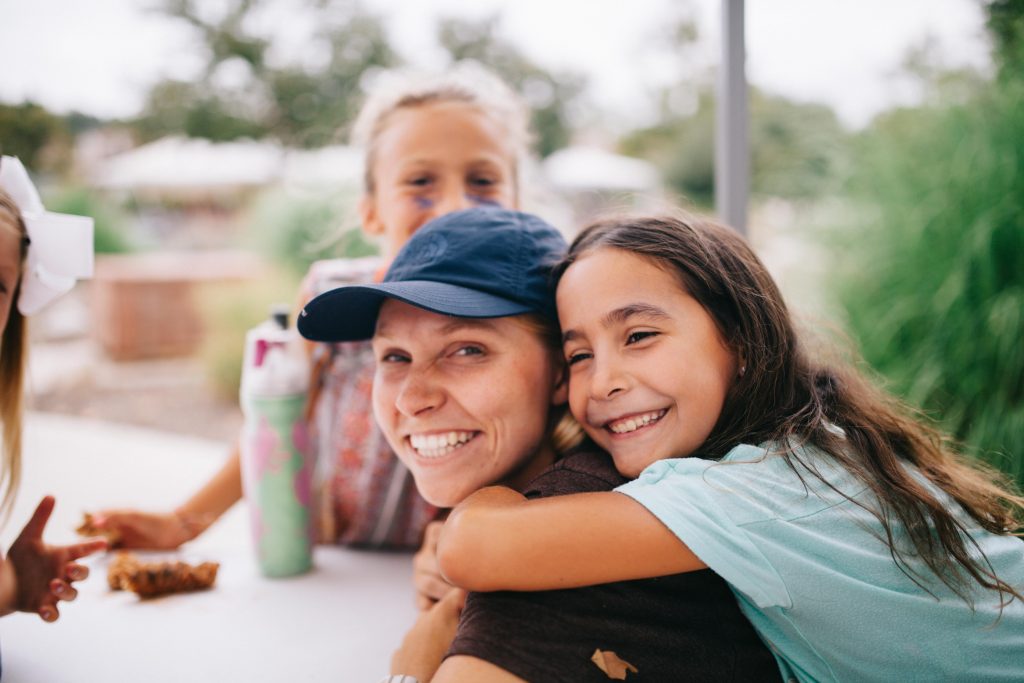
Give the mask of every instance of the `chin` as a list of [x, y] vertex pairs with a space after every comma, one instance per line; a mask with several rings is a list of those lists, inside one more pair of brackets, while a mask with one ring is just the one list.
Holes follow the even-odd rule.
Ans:
[[651, 464], [656, 461], [648, 458], [642, 459], [628, 454], [618, 455], [612, 453], [612, 459], [616, 469], [622, 476], [631, 479], [636, 479]]
[[441, 486], [432, 486], [428, 483], [421, 484], [420, 480], [416, 480], [417, 489], [421, 496], [430, 504], [439, 508], [453, 508], [465, 499], [472, 491], [453, 490], [449, 487]]

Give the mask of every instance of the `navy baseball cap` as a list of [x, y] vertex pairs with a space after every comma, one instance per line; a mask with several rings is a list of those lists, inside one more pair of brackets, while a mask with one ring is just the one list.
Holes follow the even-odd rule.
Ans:
[[492, 318], [535, 313], [557, 320], [550, 273], [552, 266], [566, 253], [567, 243], [557, 230], [536, 216], [520, 212], [494, 208], [475, 208], [447, 214], [431, 221], [418, 230], [399, 252], [381, 283], [339, 287], [315, 297], [301, 311], [297, 324], [300, 335], [314, 341], [357, 341], [373, 337], [380, 307], [386, 298], [393, 298], [435, 313], [467, 318]]

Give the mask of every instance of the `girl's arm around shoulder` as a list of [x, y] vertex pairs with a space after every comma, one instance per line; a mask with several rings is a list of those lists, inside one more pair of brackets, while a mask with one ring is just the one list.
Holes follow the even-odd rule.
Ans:
[[453, 584], [471, 591], [519, 590], [528, 591], [570, 588], [695, 571], [707, 567], [667, 527], [632, 498], [615, 492], [582, 493], [531, 500], [506, 487], [488, 487], [473, 494], [452, 511], [438, 541], [438, 562], [443, 575]]

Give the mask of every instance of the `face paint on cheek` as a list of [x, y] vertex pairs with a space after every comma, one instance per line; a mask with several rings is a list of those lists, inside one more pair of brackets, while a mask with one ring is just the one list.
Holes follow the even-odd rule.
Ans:
[[467, 194], [466, 199], [470, 202], [478, 206], [492, 207], [495, 208], [503, 208], [501, 203], [494, 199], [478, 195]]
[[432, 199], [425, 197], [420, 197], [418, 196], [413, 198], [413, 202], [418, 209], [424, 210], [428, 210], [434, 207], [435, 203]]

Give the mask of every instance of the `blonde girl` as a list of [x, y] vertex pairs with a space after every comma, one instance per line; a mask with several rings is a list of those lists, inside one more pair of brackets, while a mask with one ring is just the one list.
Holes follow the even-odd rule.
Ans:
[[[0, 516], [6, 522], [20, 481], [22, 450], [22, 412], [23, 382], [27, 356], [27, 324], [19, 305], [30, 242], [24, 219], [18, 205], [0, 184], [0, 421], [2, 425], [2, 463]], [[0, 563], [0, 616], [19, 611], [38, 614], [44, 621], [56, 621], [59, 616], [58, 601], [73, 601], [78, 594], [72, 583], [87, 578], [89, 568], [74, 561], [106, 547], [101, 539], [68, 546], [50, 546], [43, 542], [42, 533], [55, 503], [53, 496], [45, 496]], [[18, 178], [27, 177], [18, 161], [11, 157], [2, 157], [0, 164], [15, 168]], [[16, 176], [10, 169], [0, 168], [0, 178]]]
[[[353, 143], [365, 150], [364, 193], [358, 208], [363, 230], [381, 243], [381, 258], [372, 262], [343, 260], [315, 263], [305, 281], [300, 303], [338, 285], [378, 279], [410, 236], [429, 219], [460, 209], [483, 205], [517, 208], [522, 190], [519, 179], [528, 153], [528, 112], [520, 99], [499, 79], [475, 63], [462, 63], [442, 74], [391, 71], [380, 75], [353, 128]], [[373, 422], [370, 406], [373, 360], [368, 343], [318, 344], [312, 350], [315, 367], [310, 412], [317, 431], [324, 505], [320, 516], [321, 538], [326, 542], [372, 547], [415, 548], [437, 511], [420, 497], [406, 469], [397, 461]], [[241, 480], [237, 448], [222, 470], [204, 487], [174, 512], [160, 514], [113, 510], [99, 513], [97, 527], [118, 530], [126, 547], [174, 548], [198, 535], [241, 497]]]

